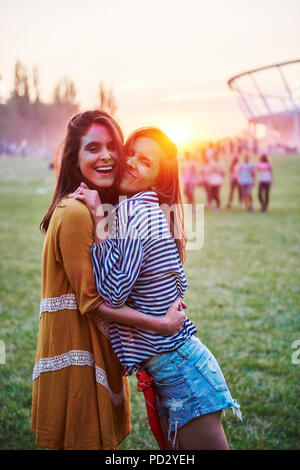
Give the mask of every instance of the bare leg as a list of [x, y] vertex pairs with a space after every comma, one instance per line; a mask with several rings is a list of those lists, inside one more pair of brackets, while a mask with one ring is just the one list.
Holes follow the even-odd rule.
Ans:
[[260, 182], [259, 184], [259, 188], [258, 197], [261, 205], [261, 209], [263, 212], [265, 204], [265, 202], [264, 204], [263, 191], [263, 186]]
[[248, 194], [245, 196], [245, 201], [246, 209], [248, 209], [250, 205], [250, 198]]
[[242, 189], [241, 185], [238, 183], [237, 182], [238, 186], [239, 200], [240, 205], [241, 204], [243, 200]]
[[168, 449], [172, 449], [171, 443], [172, 442], [168, 441], [168, 419], [166, 417], [162, 416], [160, 416], [160, 421], [161, 427], [165, 440], [168, 444]]
[[192, 420], [178, 430], [178, 442], [180, 450], [229, 450], [228, 443], [222, 425], [222, 411], [208, 414]]
[[230, 187], [230, 192], [228, 201], [227, 206], [227, 208], [231, 208], [231, 207], [233, 196], [235, 185], [235, 183], [233, 182], [231, 182]]

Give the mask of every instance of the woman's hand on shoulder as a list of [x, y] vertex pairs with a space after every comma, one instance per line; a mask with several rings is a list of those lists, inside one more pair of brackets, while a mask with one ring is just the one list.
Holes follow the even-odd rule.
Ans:
[[81, 183], [81, 185], [71, 194], [68, 196], [81, 201], [87, 206], [91, 214], [94, 226], [94, 240], [97, 244], [108, 238], [109, 234], [107, 228], [107, 222], [99, 195], [96, 190], [90, 190], [85, 183]]
[[186, 304], [182, 300], [181, 298], [178, 298], [169, 308], [165, 316], [159, 318], [159, 323], [157, 329], [157, 333], [163, 336], [167, 336], [175, 334], [180, 332], [187, 317], [186, 316], [183, 309], [187, 308]]
[[103, 217], [104, 214], [100, 198], [98, 192], [95, 190], [90, 190], [88, 186], [84, 183], [80, 183], [82, 184], [71, 194], [68, 196], [81, 201], [87, 206], [91, 214], [94, 221], [99, 217]]

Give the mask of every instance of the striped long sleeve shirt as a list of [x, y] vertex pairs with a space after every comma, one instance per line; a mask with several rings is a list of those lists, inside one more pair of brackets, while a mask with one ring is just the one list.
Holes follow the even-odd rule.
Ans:
[[[94, 243], [91, 250], [95, 282], [99, 293], [107, 304], [114, 307], [119, 307], [125, 304], [146, 314], [157, 316], [165, 315], [169, 307], [178, 297], [182, 297], [187, 287], [185, 275], [180, 260], [175, 242], [170, 233], [166, 218], [159, 205], [157, 194], [153, 191], [144, 191], [118, 204], [114, 209], [115, 217], [110, 237], [99, 244]], [[113, 347], [123, 367], [123, 374], [128, 375], [137, 370], [142, 361], [152, 356], [165, 352], [178, 349], [190, 336], [196, 333], [196, 327], [190, 320], [186, 319], [182, 330], [178, 333], [165, 337], [150, 331], [124, 325], [114, 322], [110, 322], [110, 336]]]

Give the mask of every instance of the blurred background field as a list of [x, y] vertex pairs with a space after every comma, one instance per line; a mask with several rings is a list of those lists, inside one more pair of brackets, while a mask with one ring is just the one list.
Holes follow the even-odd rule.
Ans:
[[[205, 240], [203, 250], [188, 252], [185, 267], [189, 285], [185, 300], [188, 305], [187, 313], [197, 326], [199, 336], [215, 354], [222, 368], [233, 395], [240, 403], [244, 418], [242, 424], [228, 410], [223, 423], [232, 449], [300, 449], [299, 430], [300, 413], [299, 402], [299, 380], [300, 364], [293, 363], [293, 343], [300, 338], [299, 318], [300, 252], [300, 154], [272, 155], [275, 178], [275, 184], [271, 191], [270, 209], [268, 213], [260, 213], [256, 186], [254, 192], [254, 213], [247, 212], [235, 202], [231, 210], [225, 210], [228, 194], [228, 180], [222, 189], [222, 209], [220, 213], [205, 211]], [[40, 286], [40, 263], [43, 238], [39, 230], [39, 224], [51, 200], [54, 184], [54, 172], [49, 169], [47, 160], [33, 157], [0, 157], [1, 256], [0, 315], [1, 319], [0, 340], [4, 341], [6, 349], [6, 363], [0, 365], [0, 449], [36, 449], [34, 435], [30, 430], [31, 390], [31, 378], [36, 346], [39, 318]], [[158, 449], [148, 426], [143, 396], [136, 389], [136, 377], [130, 377], [132, 397], [132, 432], [119, 449]], [[202, 189], [197, 188], [197, 202], [203, 202], [204, 196]]]

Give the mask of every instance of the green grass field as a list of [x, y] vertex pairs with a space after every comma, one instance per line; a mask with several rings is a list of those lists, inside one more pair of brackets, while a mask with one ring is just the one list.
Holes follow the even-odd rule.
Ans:
[[[300, 449], [299, 428], [300, 421], [299, 390], [300, 356], [292, 344], [300, 338], [300, 256], [300, 155], [282, 155], [272, 157], [276, 182], [271, 191], [270, 211], [264, 214], [259, 211], [256, 186], [254, 191], [255, 211], [250, 214], [236, 205], [231, 211], [224, 209], [218, 214], [213, 211], [205, 213], [205, 241], [202, 250], [188, 252], [185, 267], [189, 285], [185, 300], [188, 305], [187, 315], [197, 324], [198, 335], [214, 353], [222, 368], [233, 396], [240, 403], [243, 414], [242, 424], [228, 410], [223, 421], [231, 449]], [[36, 449], [34, 435], [30, 430], [31, 394], [31, 379], [38, 329], [40, 293], [40, 262], [43, 239], [39, 230], [39, 224], [51, 200], [55, 176], [44, 159], [0, 157], [1, 257], [0, 340], [5, 343], [6, 363], [0, 365], [0, 449]], [[132, 396], [132, 432], [119, 449], [157, 449], [156, 443], [148, 427], [143, 397], [136, 389], [136, 377], [130, 377]], [[226, 183], [222, 190], [224, 203], [227, 202], [228, 188]], [[200, 187], [197, 191], [197, 201], [203, 202], [203, 194]]]

